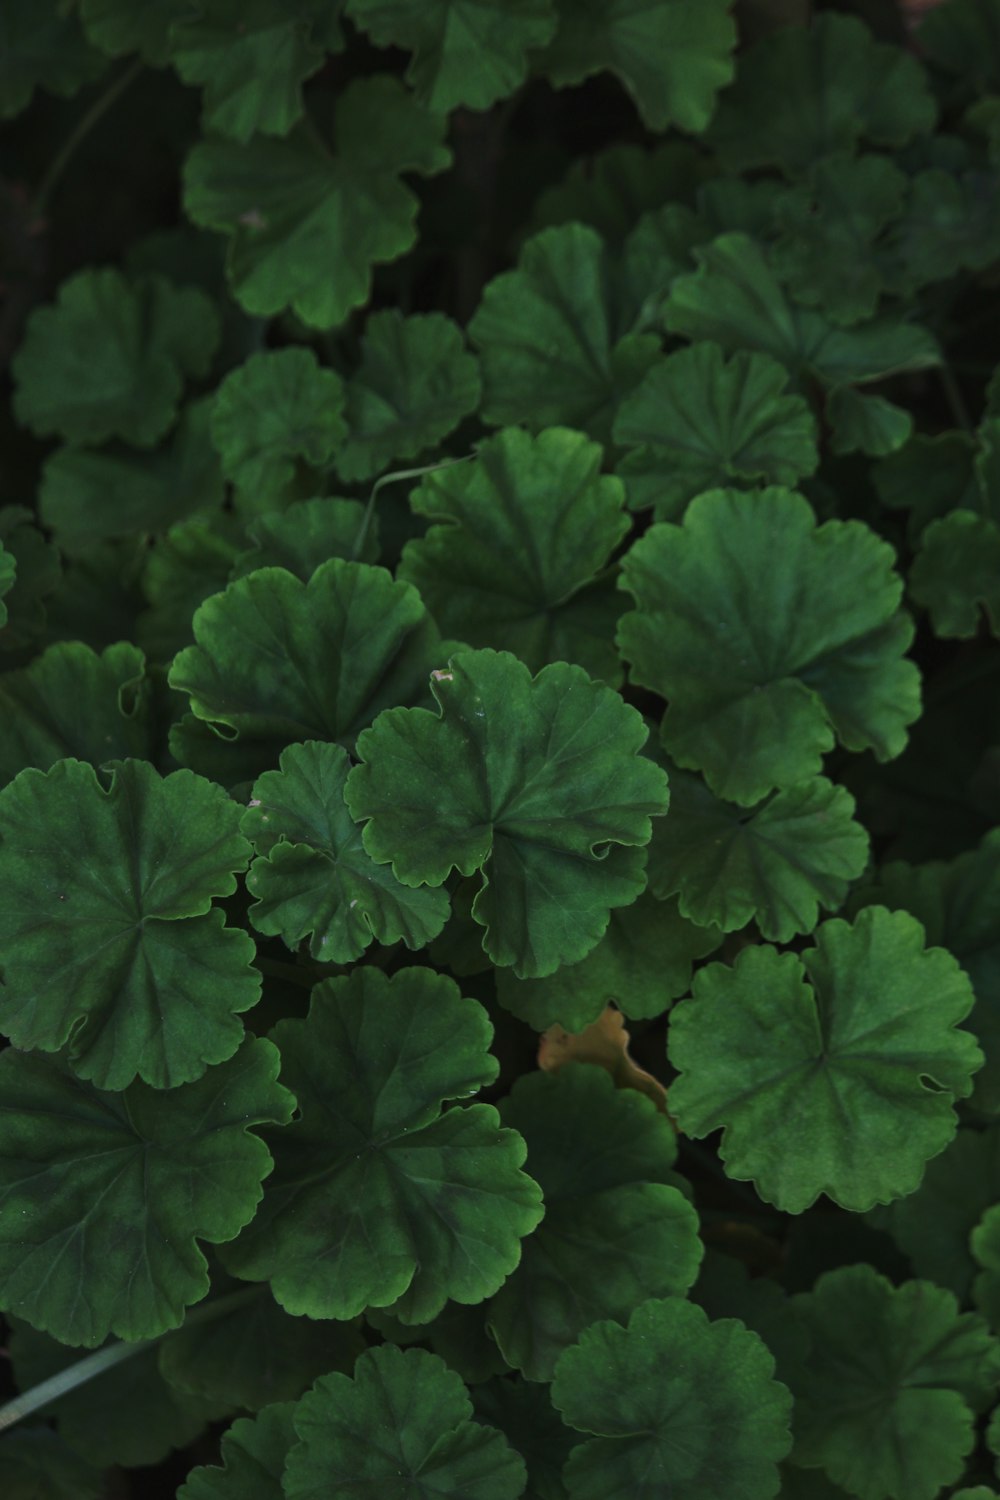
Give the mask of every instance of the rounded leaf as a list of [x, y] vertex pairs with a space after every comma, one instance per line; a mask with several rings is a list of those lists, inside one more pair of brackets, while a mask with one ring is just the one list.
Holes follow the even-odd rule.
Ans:
[[177, 1492], [176, 1500], [286, 1500], [282, 1481], [288, 1454], [297, 1439], [292, 1419], [297, 1404], [289, 1401], [267, 1406], [253, 1418], [239, 1418], [222, 1434], [220, 1447], [223, 1466], [200, 1466], [193, 1468]]

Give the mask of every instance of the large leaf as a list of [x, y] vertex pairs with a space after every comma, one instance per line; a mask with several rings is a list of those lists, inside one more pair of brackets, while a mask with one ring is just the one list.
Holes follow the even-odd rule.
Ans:
[[[169, 685], [189, 694], [195, 722], [187, 720], [172, 731], [171, 744], [179, 759], [197, 764], [214, 748], [220, 764], [231, 769], [233, 783], [276, 765], [280, 751], [291, 742], [313, 738], [353, 745], [356, 736], [385, 707], [422, 699], [439, 647], [439, 635], [414, 588], [381, 568], [335, 558], [320, 566], [305, 583], [283, 568], [262, 567], [205, 601], [194, 617], [195, 644], [179, 653], [170, 670]], [[214, 747], [196, 733], [201, 720]]]
[[597, 578], [628, 528], [621, 481], [601, 473], [602, 449], [574, 430], [552, 427], [535, 437], [511, 427], [478, 445], [474, 461], [430, 473], [410, 496], [411, 508], [436, 524], [404, 547], [398, 574], [415, 585], [444, 634], [475, 646], [509, 650], [536, 672], [552, 661], [572, 661], [616, 687], [622, 673], [612, 637], [623, 602], [611, 578]]
[[791, 1395], [774, 1377], [774, 1359], [759, 1336], [732, 1317], [711, 1323], [702, 1308], [677, 1296], [642, 1303], [634, 1309], [626, 1327], [610, 1321], [593, 1324], [560, 1358], [551, 1388], [551, 1399], [571, 1427], [596, 1436], [576, 1445], [562, 1473], [572, 1500], [704, 1500], [709, 1496], [739, 1495], [741, 1500], [772, 1500], [779, 1490], [778, 1462], [790, 1451]]
[[312, 956], [325, 962], [348, 963], [360, 957], [373, 940], [388, 946], [401, 940], [411, 949], [423, 948], [442, 930], [449, 911], [448, 895], [442, 890], [401, 885], [387, 864], [375, 864], [363, 847], [361, 830], [348, 811], [343, 796], [351, 761], [341, 746], [310, 741], [289, 746], [281, 755], [278, 771], [265, 772], [256, 783], [240, 828], [258, 852], [247, 878], [248, 889], [256, 899], [248, 914], [257, 931], [282, 937], [292, 949], [309, 936]]
[[539, 1072], [522, 1076], [501, 1106], [501, 1119], [524, 1137], [528, 1149], [527, 1168], [542, 1187], [546, 1214], [540, 1226], [525, 1241], [520, 1264], [489, 1304], [488, 1325], [507, 1362], [533, 1381], [550, 1381], [559, 1355], [599, 1318], [625, 1319], [646, 1298], [686, 1293], [696, 1277], [703, 1252], [696, 1213], [671, 1170], [676, 1154], [675, 1134], [667, 1118], [635, 1090], [618, 1089], [605, 1069], [576, 1062], [553, 1073]]
[[822, 1192], [856, 1213], [915, 1191], [928, 1160], [942, 1151], [957, 1131], [954, 1101], [968, 1097], [982, 1055], [972, 1036], [956, 1027], [972, 1010], [972, 988], [955, 959], [941, 948], [925, 949], [923, 928], [906, 913], [875, 907], [862, 911], [852, 926], [836, 918], [817, 927], [814, 946], [799, 955], [760, 946], [744, 949], [732, 968], [712, 963], [695, 976], [692, 997], [672, 1011], [667, 1051], [680, 1076], [670, 1087], [670, 1107], [684, 1132], [699, 1138], [724, 1126], [720, 1152], [729, 1176], [754, 1182], [760, 1197], [786, 1211], [801, 1214]]
[[638, 713], [576, 666], [554, 663], [532, 678], [528, 668], [508, 653], [481, 651], [456, 654], [431, 683], [440, 714], [421, 709], [388, 709], [358, 741], [359, 764], [349, 775], [346, 798], [353, 817], [367, 821], [363, 845], [377, 862], [389, 863], [404, 885], [442, 885], [453, 868], [465, 876], [481, 870], [483, 881], [471, 913], [484, 930], [483, 947], [496, 965], [511, 965], [520, 977], [541, 977], [585, 956], [603, 934], [612, 908], [628, 904], [640, 894], [644, 880], [641, 849], [651, 834], [650, 817], [667, 809], [666, 774], [637, 754], [648, 733]]
[[0, 994], [0, 1026], [16, 1046], [54, 1052], [66, 1047], [73, 1071], [104, 1089], [122, 1089], [138, 1076], [157, 1088], [172, 1088], [195, 1079], [236, 1051], [244, 1032], [238, 1015], [259, 1000], [260, 975], [252, 966], [255, 945], [244, 931], [227, 927], [212, 898], [231, 894], [249, 858], [249, 845], [239, 832], [239, 808], [217, 787], [184, 770], [162, 778], [147, 761], [113, 761], [107, 787], [88, 763], [64, 758], [47, 771], [25, 769], [0, 794], [0, 886], [6, 893], [0, 917], [4, 986]]
[[200, 1466], [193, 1468], [177, 1492], [176, 1500], [287, 1500], [282, 1480], [288, 1454], [297, 1437], [293, 1424], [295, 1402], [288, 1401], [273, 1404], [260, 1411], [254, 1419], [240, 1418], [222, 1434], [220, 1448], [223, 1466]]
[[421, 967], [404, 969], [389, 979], [377, 969], [363, 967], [314, 989], [307, 1020], [281, 1020], [272, 1035], [282, 1054], [282, 1077], [296, 1093], [300, 1115], [290, 1127], [267, 1137], [275, 1157], [275, 1171], [258, 1214], [240, 1237], [221, 1252], [224, 1264], [242, 1279], [270, 1280], [276, 1298], [289, 1312], [317, 1318], [350, 1318], [370, 1305], [392, 1307], [405, 1322], [425, 1322], [441, 1310], [447, 1298], [474, 1304], [495, 1291], [519, 1260], [522, 1239], [541, 1219], [540, 1190], [520, 1169], [526, 1148], [516, 1132], [499, 1128], [497, 1110], [483, 1103], [441, 1112], [441, 1100], [465, 1098], [497, 1076], [498, 1065], [487, 1049], [493, 1031], [479, 1003], [462, 998], [454, 981]]
[[439, 172], [449, 164], [449, 154], [441, 143], [445, 119], [422, 110], [393, 77], [379, 76], [352, 81], [338, 96], [334, 119], [335, 151], [299, 125], [283, 141], [258, 137], [246, 144], [213, 140], [196, 145], [185, 167], [185, 208], [195, 223], [231, 236], [226, 266], [235, 297], [249, 313], [268, 317], [290, 306], [307, 325], [320, 328], [334, 327], [369, 297], [374, 263], [395, 260], [415, 243], [416, 196], [398, 179], [405, 171]]
[[137, 1081], [122, 1093], [104, 1093], [73, 1075], [62, 1063], [10, 1048], [0, 1054], [0, 1072], [5, 1122], [0, 1144], [0, 1305], [65, 1343], [96, 1347], [111, 1333], [129, 1340], [153, 1337], [182, 1323], [185, 1307], [203, 1298], [209, 1286], [206, 1261], [196, 1241], [229, 1241], [253, 1215], [272, 1158], [249, 1128], [266, 1121], [284, 1125], [294, 1109], [294, 1098], [275, 1082], [279, 1058], [270, 1042], [248, 1038], [235, 1056], [195, 1081], [165, 1093]]
[[818, 527], [807, 501], [791, 491], [771, 487], [759, 494], [713, 490], [690, 503], [682, 526], [662, 523], [652, 526], [624, 558], [622, 581], [639, 606], [620, 620], [618, 639], [633, 680], [670, 700], [660, 731], [664, 746], [681, 768], [700, 769], [716, 795], [746, 805], [816, 774], [837, 740], [850, 750], [872, 749], [883, 762], [901, 753], [921, 704], [917, 668], [902, 657], [913, 635], [912, 622], [897, 609], [902, 592], [892, 548], [860, 521], [830, 521]]

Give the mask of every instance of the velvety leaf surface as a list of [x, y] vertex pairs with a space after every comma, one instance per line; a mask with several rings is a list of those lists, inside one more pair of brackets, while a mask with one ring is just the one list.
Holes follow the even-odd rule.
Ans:
[[943, 1485], [957, 1481], [975, 1441], [972, 1418], [989, 1404], [1000, 1374], [1000, 1347], [976, 1314], [960, 1314], [954, 1296], [921, 1280], [896, 1287], [866, 1264], [840, 1268], [821, 1277], [813, 1292], [794, 1298], [795, 1313], [811, 1338], [811, 1355], [792, 1385], [796, 1400], [794, 1462], [809, 1468], [821, 1467], [832, 1480], [863, 1500], [882, 1500], [886, 1496], [905, 1496], [907, 1500], [934, 1500]]
[[453, 321], [437, 312], [404, 317], [395, 309], [385, 309], [369, 316], [362, 339], [360, 364], [346, 385], [346, 416], [350, 436], [338, 446], [335, 461], [338, 474], [345, 480], [367, 479], [389, 468], [394, 459], [411, 459], [442, 440], [480, 403], [481, 387], [477, 359], [466, 349], [463, 333]]
[[66, 758], [47, 771], [25, 769], [0, 794], [0, 884], [7, 892], [0, 919], [5, 984], [0, 1001], [0, 1026], [16, 1046], [54, 1052], [66, 1046], [73, 1071], [103, 1089], [122, 1089], [137, 1077], [166, 1090], [200, 1077], [207, 1066], [233, 1056], [244, 1033], [238, 1015], [259, 999], [260, 975], [252, 966], [255, 945], [244, 931], [227, 927], [212, 898], [231, 894], [249, 858], [249, 845], [239, 832], [239, 809], [221, 789], [185, 770], [162, 778], [147, 761], [114, 761], [107, 786], [87, 763]]
[[443, 633], [478, 647], [494, 647], [515, 653], [534, 673], [552, 661], [572, 661], [616, 687], [622, 673], [612, 637], [623, 603], [610, 578], [598, 578], [628, 527], [621, 481], [601, 473], [602, 449], [567, 428], [549, 428], [534, 437], [513, 427], [479, 444], [473, 461], [428, 474], [409, 498], [413, 510], [434, 522], [423, 536], [406, 543], [397, 575], [415, 585]]
[[433, 111], [447, 112], [461, 105], [480, 112], [520, 87], [528, 72], [528, 53], [550, 41], [557, 25], [551, 0], [423, 0], [415, 6], [407, 0], [347, 0], [346, 13], [377, 45], [401, 47], [414, 53], [406, 76], [419, 102]]
[[680, 519], [688, 501], [705, 490], [760, 481], [790, 485], [815, 471], [819, 462], [815, 419], [802, 396], [786, 394], [788, 371], [767, 355], [739, 352], [726, 361], [719, 346], [705, 340], [671, 354], [651, 367], [635, 389], [623, 397], [613, 424], [614, 441], [631, 449], [616, 471], [625, 481], [632, 509], [653, 508], [657, 520]]
[[343, 798], [351, 761], [341, 746], [312, 741], [288, 746], [281, 756], [278, 771], [267, 772], [257, 780], [240, 828], [258, 853], [247, 878], [247, 888], [256, 899], [249, 912], [251, 923], [262, 933], [281, 936], [292, 949], [308, 937], [313, 958], [344, 964], [359, 958], [373, 940], [388, 946], [401, 940], [412, 950], [424, 947], [442, 930], [449, 911], [448, 895], [441, 889], [406, 887], [395, 878], [389, 865], [376, 865], [363, 847], [361, 828], [354, 822]]
[[676, 1005], [671, 1015], [668, 1056], [681, 1075], [670, 1087], [670, 1107], [684, 1132], [699, 1138], [723, 1126], [720, 1154], [730, 1177], [753, 1181], [761, 1198], [788, 1212], [802, 1213], [823, 1193], [856, 1213], [915, 1191], [927, 1161], [945, 1148], [958, 1127], [953, 1102], [969, 1095], [982, 1055], [969, 1033], [954, 1029], [973, 1007], [972, 989], [957, 961], [941, 948], [925, 949], [923, 928], [907, 914], [876, 907], [865, 909], [851, 926], [838, 918], [819, 925], [814, 946], [798, 956], [761, 945], [743, 950], [731, 968], [713, 963], [695, 976], [692, 999]]
[[58, 95], [72, 95], [85, 84], [100, 76], [107, 60], [89, 45], [76, 14], [67, 14], [57, 0], [6, 0], [0, 20], [0, 118], [9, 118], [24, 110], [38, 86]]
[[300, 1441], [290, 1449], [283, 1483], [286, 1500], [345, 1500], [350, 1497], [440, 1497], [446, 1500], [517, 1500], [524, 1492], [525, 1464], [499, 1431], [473, 1419], [472, 1403], [460, 1378], [432, 1353], [383, 1346], [369, 1350], [359, 1359], [353, 1380], [336, 1373], [321, 1378], [297, 1406], [292, 1420]]
[[294, 502], [281, 511], [267, 511], [250, 519], [246, 526], [246, 539], [254, 544], [232, 563], [231, 576], [233, 580], [267, 566], [283, 567], [307, 583], [317, 568], [334, 557], [374, 564], [378, 556], [377, 525], [372, 518], [365, 530], [365, 507], [357, 501], [322, 496]]
[[[315, 738], [353, 745], [357, 734], [385, 708], [425, 697], [428, 674], [438, 661], [439, 635], [416, 591], [381, 568], [332, 558], [303, 582], [283, 568], [266, 567], [234, 582], [200, 606], [193, 624], [197, 644], [182, 651], [171, 666], [169, 685], [189, 694], [194, 717], [209, 726], [223, 762], [232, 764], [232, 782], [275, 765], [282, 747], [292, 742]], [[171, 747], [180, 759], [198, 764], [197, 724], [182, 723], [171, 734]]]
[[605, 1069], [577, 1062], [552, 1073], [541, 1072], [520, 1076], [501, 1108], [501, 1119], [524, 1137], [528, 1147], [527, 1167], [544, 1193], [545, 1218], [524, 1244], [520, 1263], [490, 1303], [487, 1324], [508, 1363], [532, 1381], [551, 1381], [559, 1355], [599, 1318], [622, 1320], [646, 1298], [685, 1294], [695, 1279], [703, 1252], [695, 1209], [679, 1189], [672, 1167], [676, 1154], [675, 1132], [665, 1116], [634, 1090], [617, 1089]]
[[311, 328], [331, 328], [369, 297], [373, 265], [398, 258], [415, 243], [417, 198], [399, 179], [406, 170], [430, 174], [444, 170], [451, 158], [442, 144], [444, 117], [424, 112], [394, 78], [384, 75], [354, 80], [341, 92], [334, 111], [334, 152], [299, 126], [281, 141], [258, 137], [245, 144], [212, 140], [195, 145], [184, 172], [185, 211], [195, 223], [230, 236], [226, 270], [234, 294], [245, 310], [257, 316], [270, 316], [289, 307]]
[[665, 773], [637, 755], [647, 733], [640, 716], [608, 688], [591, 680], [581, 668], [559, 662], [535, 676], [509, 652], [478, 651], [458, 653], [431, 683], [440, 713], [419, 709], [389, 709], [358, 741], [359, 764], [349, 775], [346, 797], [353, 818], [366, 821], [363, 845], [376, 862], [389, 863], [404, 885], [442, 885], [453, 868], [465, 876], [481, 870], [484, 879], [471, 911], [484, 930], [483, 947], [496, 965], [513, 967], [518, 977], [542, 977], [585, 956], [606, 930], [611, 909], [632, 902], [644, 884], [640, 846], [649, 841], [650, 817], [666, 809], [668, 794]]
[[253, 1214], [272, 1163], [266, 1147], [248, 1128], [265, 1121], [285, 1124], [294, 1109], [294, 1097], [275, 1082], [279, 1058], [270, 1042], [248, 1038], [234, 1057], [168, 1094], [137, 1081], [122, 1093], [105, 1093], [71, 1074], [64, 1064], [11, 1048], [0, 1054], [0, 1110], [5, 1124], [0, 1137], [0, 1304], [64, 1343], [98, 1347], [110, 1333], [129, 1340], [152, 1337], [181, 1323], [185, 1307], [203, 1298], [209, 1285], [205, 1259], [196, 1242], [230, 1240]]
[[565, 1425], [549, 1400], [548, 1391], [519, 1377], [507, 1375], [475, 1385], [470, 1391], [477, 1417], [503, 1432], [512, 1446], [525, 1460], [528, 1472], [528, 1482], [523, 1500], [566, 1500], [566, 1490], [561, 1480], [561, 1470], [577, 1437]]
[[208, 597], [224, 589], [247, 541], [243, 523], [233, 514], [222, 511], [190, 518], [171, 527], [145, 554], [141, 576], [142, 594], [147, 607], [140, 611], [135, 623], [136, 640], [154, 662], [168, 665], [174, 656], [193, 640], [193, 615]]
[[559, 1359], [550, 1397], [569, 1425], [595, 1437], [574, 1447], [562, 1472], [571, 1500], [703, 1500], [706, 1495], [740, 1494], [742, 1500], [772, 1500], [779, 1490], [778, 1462], [790, 1451], [791, 1395], [774, 1377], [774, 1359], [760, 1338], [734, 1318], [711, 1323], [701, 1308], [676, 1296], [639, 1304], [625, 1327], [613, 1322], [596, 1322]]
[[914, 600], [929, 611], [935, 634], [948, 638], [970, 638], [978, 632], [983, 612], [991, 634], [1000, 637], [1000, 529], [992, 519], [963, 510], [959, 510], [928, 525], [909, 577], [909, 589]]
[[633, 98], [647, 127], [661, 132], [673, 123], [688, 131], [703, 131], [712, 115], [718, 91], [732, 80], [732, 57], [737, 31], [726, 0], [556, 0], [560, 28], [540, 62], [558, 88], [574, 84], [605, 68], [615, 73]]
[[899, 755], [906, 743], [906, 728], [920, 713], [919, 673], [902, 655], [914, 634], [910, 619], [896, 609], [902, 592], [893, 549], [860, 521], [830, 521], [817, 528], [812, 508], [796, 493], [771, 487], [757, 495], [729, 490], [711, 491], [690, 503], [682, 526], [663, 523], [652, 526], [623, 559], [622, 582], [639, 606], [621, 618], [617, 640], [633, 680], [670, 700], [660, 731], [664, 746], [680, 767], [700, 770], [717, 796], [747, 805], [816, 774], [837, 740], [851, 750], [873, 749], [879, 761]]
[[212, 302], [197, 288], [177, 288], [160, 276], [149, 275], [130, 279], [114, 268], [87, 268], [62, 283], [55, 303], [34, 310], [12, 367], [15, 380], [14, 411], [18, 421], [40, 436], [58, 435], [76, 443], [100, 443], [117, 436], [139, 447], [151, 447], [163, 436], [175, 420], [185, 376], [205, 376], [219, 337], [219, 317]]
[[995, 1333], [1000, 1325], [1000, 1203], [995, 1203], [988, 1209], [970, 1236], [970, 1248], [972, 1256], [980, 1269], [973, 1283], [973, 1299], [978, 1310], [987, 1320]]
[[290, 1401], [276, 1403], [265, 1408], [254, 1418], [239, 1418], [221, 1437], [222, 1466], [200, 1466], [193, 1469], [177, 1492], [177, 1500], [285, 1500], [286, 1494], [282, 1482], [287, 1456], [297, 1437], [293, 1424], [296, 1403]]
[[866, 831], [854, 819], [855, 801], [845, 789], [819, 777], [798, 783], [752, 809], [721, 801], [696, 777], [674, 770], [670, 776], [672, 798], [667, 817], [656, 822], [648, 855], [649, 889], [659, 898], [678, 895], [680, 914], [703, 927], [714, 925], [728, 933], [755, 919], [763, 938], [783, 943], [815, 926], [821, 907], [830, 910], [841, 906], [851, 882], [863, 873], [870, 852]]
[[356, 968], [349, 977], [324, 982], [313, 991], [308, 1020], [283, 1020], [272, 1033], [282, 1056], [282, 1077], [297, 1096], [301, 1118], [268, 1140], [277, 1162], [273, 1180], [252, 1225], [220, 1255], [228, 1270], [247, 1280], [269, 1279], [276, 1299], [288, 1312], [318, 1318], [351, 1318], [369, 1305], [394, 1307], [404, 1322], [424, 1322], [441, 1310], [447, 1298], [472, 1304], [493, 1293], [519, 1260], [521, 1239], [541, 1218], [540, 1189], [520, 1169], [526, 1148], [516, 1132], [501, 1129], [495, 1108], [482, 1104], [440, 1112], [441, 1100], [467, 1097], [495, 1079], [499, 1066], [487, 1050], [493, 1031], [480, 1004], [462, 998], [454, 981], [422, 968], [403, 969], [390, 979], [374, 968]]

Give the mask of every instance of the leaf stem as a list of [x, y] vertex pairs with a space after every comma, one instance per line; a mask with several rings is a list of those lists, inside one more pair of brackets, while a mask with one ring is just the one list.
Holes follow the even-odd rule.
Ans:
[[249, 1302], [261, 1294], [261, 1286], [253, 1285], [205, 1302], [189, 1312], [180, 1328], [166, 1330], [155, 1338], [130, 1342], [119, 1341], [99, 1349], [53, 1375], [0, 1407], [0, 1433], [91, 1379], [157, 1344], [162, 1338], [216, 1318], [244, 1302]]
[[376, 497], [381, 488], [393, 482], [422, 476], [467, 461], [475, 456], [475, 451], [458, 457], [442, 460], [433, 464], [405, 470], [394, 471], [379, 478], [373, 486], [367, 502], [364, 515], [356, 537], [352, 553], [352, 560], [357, 561], [363, 548], [372, 517]]
[[951, 367], [947, 362], [943, 361], [938, 367], [938, 371], [946, 399], [952, 416], [957, 426], [966, 432], [972, 433], [975, 428], [959, 384]]
[[137, 59], [116, 77], [80, 118], [47, 170], [32, 200], [32, 209], [35, 214], [41, 214], [54, 188], [80, 146], [93, 128], [143, 70], [144, 65], [141, 59]]

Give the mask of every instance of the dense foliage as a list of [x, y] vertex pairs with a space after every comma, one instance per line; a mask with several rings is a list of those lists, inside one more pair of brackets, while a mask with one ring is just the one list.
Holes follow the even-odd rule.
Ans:
[[0, 1266], [2, 1500], [838, 1500], [990, 1500], [1000, 1483], [1000, 0], [916, 6], [654, 0], [4, 0], [0, 7], [0, 354], [10, 374], [0, 465]]

